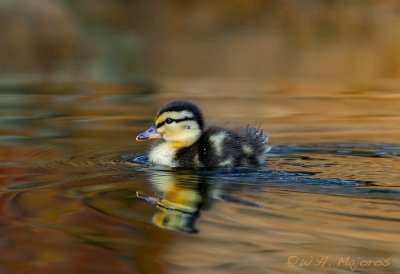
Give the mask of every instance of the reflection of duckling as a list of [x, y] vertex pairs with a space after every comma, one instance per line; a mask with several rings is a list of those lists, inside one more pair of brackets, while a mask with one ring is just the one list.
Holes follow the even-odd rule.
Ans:
[[150, 151], [149, 155], [149, 159], [152, 163], [162, 165], [173, 167], [228, 167], [244, 165], [249, 165], [258, 166], [263, 165], [266, 159], [266, 153], [269, 149], [268, 138], [260, 129], [248, 126], [240, 132], [233, 131], [221, 128], [211, 127], [204, 129], [204, 124], [202, 114], [196, 105], [186, 101], [174, 101], [161, 109], [158, 113], [154, 125], [147, 130], [136, 137], [136, 140], [141, 140], [157, 138], [163, 138], [164, 140]]
[[202, 179], [194, 174], [171, 173], [160, 171], [152, 171], [151, 174], [150, 180], [155, 188], [158, 197], [154, 197], [138, 193], [137, 192], [137, 197], [144, 200], [157, 207], [159, 211], [155, 213], [152, 219], [153, 223], [159, 227], [165, 229], [189, 233], [193, 233], [197, 232], [196, 226], [196, 222], [200, 215], [200, 209], [204, 209], [208, 204], [206, 195], [208, 184], [204, 182], [202, 184]]
[[198, 231], [195, 227], [195, 224], [200, 214], [199, 209], [195, 207], [191, 207], [183, 204], [172, 203], [167, 200], [157, 198], [137, 193], [137, 197], [144, 200], [157, 207], [160, 211], [155, 214], [152, 219], [154, 224], [155, 224], [159, 227], [166, 229], [171, 230], [189, 233], [194, 233]]
[[[208, 210], [212, 205], [214, 201], [233, 203], [243, 206], [250, 207], [261, 207], [261, 205], [251, 199], [241, 196], [242, 190], [247, 186], [240, 184], [226, 184], [222, 181], [216, 179], [215, 175], [210, 177], [193, 171], [187, 171], [179, 170], [171, 172], [172, 171], [149, 169], [149, 180], [156, 194], [154, 197], [138, 192], [136, 193], [137, 197], [155, 206], [158, 210], [153, 216], [152, 220], [154, 224], [163, 229], [187, 233], [194, 233], [198, 231], [196, 224], [201, 215], [201, 211]], [[254, 184], [250, 187], [254, 190]]]

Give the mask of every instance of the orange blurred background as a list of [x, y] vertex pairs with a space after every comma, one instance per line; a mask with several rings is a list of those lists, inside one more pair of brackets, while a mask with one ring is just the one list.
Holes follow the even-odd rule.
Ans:
[[162, 78], [265, 78], [270, 79], [295, 78], [352, 79], [395, 78], [400, 76], [400, 4], [394, 0], [375, 0], [353, 1], [325, 0], [316, 1], [306, 0], [221, 0], [217, 1], [191, 0], [148, 1], [144, 0], [85, 0], [4, 0], [0, 4], [0, 76], [5, 77], [10, 75], [83, 77], [118, 80], [137, 77]]

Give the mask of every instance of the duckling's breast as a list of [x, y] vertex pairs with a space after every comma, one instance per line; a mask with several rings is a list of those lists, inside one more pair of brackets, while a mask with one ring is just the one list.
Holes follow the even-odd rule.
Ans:
[[177, 167], [179, 166], [177, 162], [175, 161], [176, 149], [172, 146], [167, 143], [167, 142], [162, 142], [156, 146], [150, 151], [149, 156], [149, 161], [153, 163], [154, 164], [168, 166], [173, 167]]

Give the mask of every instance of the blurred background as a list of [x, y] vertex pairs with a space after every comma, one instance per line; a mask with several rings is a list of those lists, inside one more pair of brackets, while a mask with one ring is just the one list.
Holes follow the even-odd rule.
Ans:
[[[400, 273], [399, 203], [400, 179], [400, 111], [400, 0], [60, 0], [0, 0], [0, 254], [0, 274], [84, 273], [89, 274], [168, 273], [311, 273]], [[267, 165], [258, 171], [234, 171], [230, 177], [219, 172], [196, 175], [149, 168], [146, 162], [129, 161], [135, 155], [146, 156], [150, 143], [135, 141], [135, 137], [153, 123], [154, 115], [163, 104], [176, 98], [194, 100], [203, 110], [207, 123], [234, 128], [248, 124], [259, 126], [267, 132], [274, 147], [269, 154]], [[183, 230], [177, 226], [158, 228], [164, 212], [137, 198], [137, 191], [151, 197], [158, 195], [177, 209], [190, 209], [190, 221], [197, 220], [199, 232], [193, 237], [164, 229]], [[347, 257], [374, 260], [391, 258], [391, 267], [348, 268], [304, 268], [287, 266], [288, 257], [294, 255], [304, 258], [320, 254], [333, 258]], [[180, 214], [166, 214], [174, 220], [180, 220]]]
[[86, 78], [120, 80], [135, 78], [164, 79], [206, 78], [319, 79], [356, 79], [397, 78], [400, 74], [400, 3], [395, 0], [373, 0], [353, 1], [331, 0], [171, 0], [165, 1], [123, 0], [0, 0], [0, 77], [8, 79], [12, 76]]

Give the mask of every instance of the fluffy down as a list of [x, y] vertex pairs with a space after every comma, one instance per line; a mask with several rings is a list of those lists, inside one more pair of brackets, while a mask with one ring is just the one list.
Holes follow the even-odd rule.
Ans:
[[138, 135], [137, 141], [156, 138], [160, 138], [163, 140], [151, 149], [149, 155], [149, 159], [154, 164], [174, 167], [193, 168], [206, 167], [204, 168], [243, 166], [262, 166], [266, 160], [266, 154], [270, 148], [267, 135], [259, 128], [248, 126], [240, 131], [235, 131], [223, 128], [215, 127], [211, 127], [205, 128], [202, 114], [198, 107], [194, 104], [187, 101], [175, 101], [161, 108], [156, 117], [154, 124], [149, 129]]

